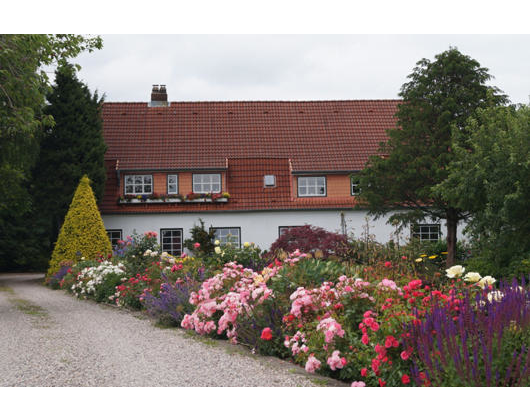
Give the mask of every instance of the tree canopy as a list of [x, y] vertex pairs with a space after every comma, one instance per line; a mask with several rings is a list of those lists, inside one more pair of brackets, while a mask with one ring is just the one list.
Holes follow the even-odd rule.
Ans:
[[77, 35], [0, 35], [0, 176], [3, 181], [0, 185], [0, 212], [10, 207], [19, 211], [29, 209], [30, 201], [25, 188], [31, 168], [35, 162], [39, 149], [37, 134], [39, 129], [53, 124], [53, 119], [42, 112], [46, 94], [49, 90], [49, 79], [44, 67], [56, 64], [63, 64], [83, 51], [91, 51], [102, 47], [101, 37], [85, 37]]
[[[530, 269], [530, 219], [527, 212], [530, 207], [530, 109], [527, 105], [516, 108], [511, 106], [479, 110], [475, 117], [469, 119], [465, 131], [456, 131], [453, 146], [455, 158], [448, 166], [449, 176], [435, 190], [444, 198], [473, 214], [467, 226], [476, 249], [481, 251], [475, 262], [477, 267], [497, 275], [527, 274]], [[526, 265], [520, 262], [527, 259]]]
[[27, 268], [32, 265], [39, 259], [35, 251], [39, 248], [34, 236], [39, 230], [27, 225], [32, 208], [33, 198], [30, 193], [31, 173], [39, 154], [40, 146], [40, 134], [44, 128], [53, 126], [53, 118], [44, 111], [46, 95], [51, 88], [46, 68], [57, 65], [63, 65], [83, 51], [91, 51], [102, 48], [102, 41], [100, 37], [87, 37], [76, 35], [48, 35], [0, 34], [0, 180], [0, 267], [5, 269], [20, 266]]
[[458, 222], [467, 217], [468, 213], [459, 208], [456, 204], [440, 195], [434, 188], [448, 177], [448, 165], [454, 158], [452, 143], [452, 129], [460, 131], [465, 129], [466, 120], [479, 109], [506, 102], [506, 97], [496, 88], [486, 84], [492, 77], [477, 61], [461, 53], [455, 47], [450, 49], [436, 56], [434, 61], [421, 59], [408, 77], [409, 81], [403, 85], [399, 94], [403, 101], [398, 107], [396, 128], [388, 131], [389, 140], [380, 144], [379, 154], [370, 158], [365, 168], [360, 174], [360, 206], [367, 206], [371, 214], [378, 218], [396, 209], [401, 210], [390, 217], [389, 222], [397, 222], [403, 227], [429, 218], [436, 222], [443, 219], [447, 220], [448, 264], [453, 264], [456, 244], [456, 230]]
[[92, 94], [86, 85], [79, 81], [72, 65], [63, 65], [57, 69], [55, 83], [52, 90], [47, 96], [48, 105], [44, 108], [44, 112], [53, 117], [55, 123], [53, 127], [47, 129], [42, 138], [39, 158], [34, 171], [34, 190], [33, 195], [39, 204], [39, 218], [47, 222], [49, 241], [54, 242], [63, 221], [77, 185], [82, 176], [86, 174], [92, 181], [93, 190], [98, 201], [102, 198], [106, 174], [105, 175], [104, 157], [106, 146], [103, 136], [101, 113], [102, 100], [97, 93]]

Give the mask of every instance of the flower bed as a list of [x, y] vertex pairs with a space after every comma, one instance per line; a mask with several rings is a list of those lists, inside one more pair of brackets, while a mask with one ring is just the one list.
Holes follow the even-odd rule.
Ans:
[[50, 282], [82, 298], [110, 302], [116, 305], [145, 310], [160, 322], [248, 346], [253, 352], [285, 358], [305, 367], [306, 371], [330, 376], [356, 386], [528, 386], [530, 382], [530, 296], [524, 282], [504, 283], [478, 273], [466, 273], [463, 266], [453, 266], [435, 280], [418, 278], [403, 258], [397, 263], [382, 261], [375, 266], [359, 266], [316, 258], [312, 255], [298, 251], [280, 254], [265, 261], [253, 244], [246, 243], [241, 249], [217, 244], [213, 255], [196, 258], [184, 255], [177, 257], [159, 251], [154, 231], [124, 240], [110, 260], [82, 261], [74, 267], [66, 261]]

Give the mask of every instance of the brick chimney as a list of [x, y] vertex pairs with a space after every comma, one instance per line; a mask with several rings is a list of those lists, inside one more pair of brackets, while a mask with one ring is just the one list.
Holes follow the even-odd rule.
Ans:
[[167, 96], [166, 85], [153, 85], [151, 95], [151, 101], [149, 105], [151, 107], [167, 107], [168, 105]]

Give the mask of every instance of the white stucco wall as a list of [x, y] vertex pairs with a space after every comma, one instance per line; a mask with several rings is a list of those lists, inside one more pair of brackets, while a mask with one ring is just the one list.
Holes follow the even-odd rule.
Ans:
[[[178, 228], [183, 229], [184, 239], [188, 239], [190, 230], [194, 224], [198, 224], [200, 217], [205, 223], [205, 227], [241, 227], [241, 243], [248, 242], [253, 242], [263, 250], [268, 249], [273, 242], [278, 238], [279, 226], [294, 226], [308, 224], [321, 227], [329, 231], [341, 233], [341, 213], [343, 213], [346, 224], [347, 233], [352, 234], [356, 237], [361, 237], [366, 229], [366, 223], [367, 212], [359, 210], [342, 211], [338, 210], [317, 210], [313, 211], [303, 210], [301, 211], [278, 211], [234, 212], [175, 214], [143, 214], [121, 215], [103, 215], [103, 219], [106, 229], [121, 229], [124, 237], [131, 234], [135, 229], [139, 234], [148, 231], [154, 231], [160, 234], [160, 229], [169, 228]], [[383, 243], [391, 239], [395, 228], [385, 223], [390, 215], [376, 221], [368, 220], [369, 235], [374, 235], [376, 240]], [[408, 239], [409, 231], [401, 235], [400, 241], [402, 242]], [[442, 236], [446, 230], [442, 224]], [[460, 234], [462, 229], [459, 227]]]

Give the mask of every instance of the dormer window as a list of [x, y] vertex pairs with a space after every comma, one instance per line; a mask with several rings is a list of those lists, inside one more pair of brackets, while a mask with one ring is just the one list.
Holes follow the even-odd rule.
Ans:
[[275, 187], [276, 185], [276, 180], [275, 175], [264, 175], [264, 187]]
[[125, 190], [125, 194], [143, 195], [144, 194], [152, 194], [153, 190], [153, 182], [152, 175], [126, 175], [124, 184]]
[[193, 174], [193, 193], [217, 193], [221, 192], [221, 174]]
[[321, 176], [319, 177], [298, 177], [298, 196], [301, 197], [322, 196], [326, 196], [326, 176]]

